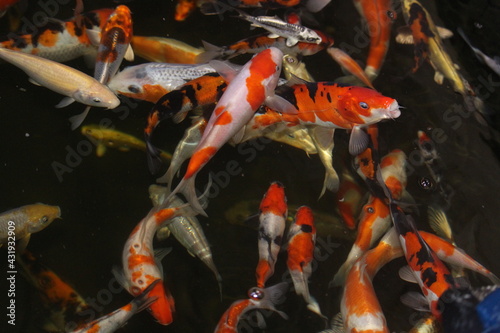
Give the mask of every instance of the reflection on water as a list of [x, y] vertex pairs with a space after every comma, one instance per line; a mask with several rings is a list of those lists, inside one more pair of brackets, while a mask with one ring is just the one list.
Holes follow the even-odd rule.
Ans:
[[[111, 299], [99, 298], [99, 292], [110, 285], [112, 265], [120, 265], [123, 246], [131, 230], [150, 208], [147, 188], [154, 180], [148, 172], [145, 154], [141, 151], [122, 152], [109, 149], [101, 159], [95, 155], [96, 148], [77, 131], [71, 131], [67, 118], [84, 110], [81, 105], [72, 105], [64, 109], [53, 108], [62, 98], [56, 94], [28, 83], [26, 75], [12, 66], [1, 64], [0, 117], [0, 211], [36, 202], [61, 206], [62, 217], [30, 241], [29, 249], [88, 300], [93, 301], [104, 315], [131, 300], [126, 292], [113, 294]], [[214, 260], [223, 278], [223, 300], [220, 302], [217, 283], [212, 274], [200, 261], [192, 257], [173, 239], [157, 242], [156, 247], [173, 247], [172, 251], [163, 261], [166, 282], [175, 297], [177, 311], [174, 323], [166, 329], [155, 323], [146, 312], [136, 316], [124, 327], [123, 331], [211, 332], [222, 314], [231, 302], [244, 296], [254, 282], [254, 270], [258, 259], [256, 230], [241, 220], [257, 212], [257, 204], [271, 181], [280, 180], [285, 186], [290, 206], [309, 205], [323, 217], [325, 224], [339, 225], [339, 218], [333, 207], [334, 196], [330, 192], [318, 201], [325, 171], [318, 157], [281, 144], [272, 142], [258, 145], [246, 144], [248, 154], [241, 154], [232, 147], [224, 147], [201, 173], [197, 185], [207, 181], [208, 171], [219, 172], [231, 160], [235, 160], [243, 170], [240, 175], [230, 178], [210, 204], [207, 210], [209, 218], [199, 217], [212, 248]], [[413, 63], [413, 48], [392, 42], [381, 74], [374, 84], [383, 94], [396, 98], [405, 108], [398, 119], [380, 125], [382, 152], [399, 147], [411, 157], [408, 190], [414, 197], [422, 216], [431, 203], [445, 206], [440, 193], [418, 185], [429, 173], [419, 160], [411, 159], [418, 130], [443, 129], [438, 135], [444, 140], [436, 146], [443, 164], [443, 179], [450, 191], [451, 202], [447, 211], [458, 245], [499, 276], [500, 264], [494, 254], [500, 252], [498, 215], [500, 178], [498, 133], [479, 125], [473, 117], [454, 114], [445, 120], [443, 113], [463, 103], [461, 96], [453, 92], [447, 81], [441, 87], [433, 82], [434, 71], [427, 63], [414, 75], [409, 74]], [[138, 35], [168, 36], [198, 46], [205, 40], [217, 45], [224, 45], [253, 34], [245, 23], [230, 17], [204, 16], [198, 12], [181, 24], [171, 19], [175, 3], [164, 1], [132, 1], [128, 4], [133, 12], [134, 32]], [[460, 24], [474, 43], [489, 55], [499, 55], [497, 31], [492, 27], [500, 11], [500, 5], [493, 1], [441, 2], [436, 10], [431, 2], [424, 1], [436, 20], [454, 31]], [[317, 298], [324, 313], [330, 317], [338, 312], [340, 289], [328, 289], [328, 283], [349, 252], [352, 236], [325, 227], [319, 235], [325, 245], [325, 254], [311, 278], [311, 293]], [[404, 262], [401, 258], [383, 268], [373, 282], [392, 331], [409, 330], [413, 311], [400, 305], [399, 296], [414, 287], [400, 281], [396, 271]], [[487, 105], [498, 114], [500, 78], [479, 63], [465, 43], [456, 35], [445, 44], [473, 86], [481, 86]], [[337, 44], [352, 42], [356, 36], [354, 26], [361, 26], [360, 19], [350, 1], [335, 1], [315, 17], [324, 31], [333, 35]], [[307, 311], [301, 300], [291, 294], [283, 310], [291, 317], [288, 322], [273, 314], [268, 321], [268, 332], [315, 332], [324, 328], [321, 319]], [[104, 117], [109, 118], [117, 129], [141, 137], [150, 104], [132, 101], [121, 113], [93, 109], [85, 124], [97, 123]], [[23, 278], [18, 274], [17, 312], [20, 332], [39, 332], [41, 321], [39, 300]], [[316, 81], [332, 80], [344, 74], [326, 53], [322, 53], [303, 59]], [[170, 153], [182, 135], [186, 125], [174, 125], [167, 120], [161, 127], [157, 142]], [[337, 130], [334, 163], [338, 170], [348, 164], [346, 132]], [[286, 272], [285, 256], [280, 254], [275, 275], [268, 284], [279, 282]], [[116, 5], [111, 1], [96, 1], [86, 4], [87, 10]], [[63, 19], [72, 16], [72, 5], [61, 6], [56, 17]], [[67, 166], [60, 182], [53, 169], [54, 160]], [[83, 60], [79, 59], [69, 64], [90, 73]], [[359, 60], [365, 59], [368, 48], [364, 47], [352, 56]], [[34, 1], [24, 14], [29, 18], [37, 11]], [[500, 117], [492, 115], [492, 120], [498, 130]], [[422, 217], [418, 223], [421, 228], [430, 229]], [[399, 14], [394, 27], [404, 24]], [[249, 57], [234, 58], [243, 64]], [[480, 284], [486, 281], [476, 278], [473, 283]]]

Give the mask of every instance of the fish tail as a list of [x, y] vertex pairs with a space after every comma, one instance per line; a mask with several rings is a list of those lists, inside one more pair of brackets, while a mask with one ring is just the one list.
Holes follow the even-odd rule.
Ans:
[[204, 47], [206, 51], [196, 56], [195, 62], [199, 64], [206, 63], [210, 62], [209, 61], [222, 56], [224, 52], [224, 48], [215, 45], [207, 42], [206, 41], [202, 41]]
[[135, 314], [136, 313], [140, 312], [147, 308], [159, 298], [155, 297], [150, 297], [148, 296], [149, 292], [153, 289], [155, 285], [161, 281], [162, 280], [158, 279], [153, 282], [138, 296], [133, 300], [131, 302], [132, 308]]
[[166, 201], [169, 201], [175, 194], [179, 193], [183, 194], [185, 198], [188, 202], [194, 212], [202, 215], [207, 216], [206, 212], [205, 212], [201, 203], [200, 202], [200, 198], [197, 197], [195, 185], [195, 181], [196, 177], [193, 176], [188, 178], [183, 178], [176, 188], [172, 192]]
[[161, 168], [163, 164], [163, 162], [161, 158], [161, 151], [150, 142], [150, 136], [146, 135], [147, 157], [148, 167], [151, 173], [151, 174], [155, 175], [159, 173]]
[[310, 303], [310, 297], [307, 278], [303, 273], [302, 271], [298, 270], [289, 270], [294, 285], [295, 291], [297, 295], [301, 295], [307, 303]]

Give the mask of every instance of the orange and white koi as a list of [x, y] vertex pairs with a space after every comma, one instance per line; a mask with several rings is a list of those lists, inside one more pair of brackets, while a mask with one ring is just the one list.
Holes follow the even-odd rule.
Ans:
[[400, 116], [400, 112], [398, 102], [392, 98], [386, 97], [371, 89], [362, 87], [340, 85], [332, 82], [318, 82], [314, 83], [297, 84], [282, 91], [280, 95], [293, 104], [298, 109], [298, 114], [279, 114], [275, 112], [268, 112], [260, 118], [262, 123], [266, 123], [284, 121], [290, 124], [300, 124], [313, 125], [330, 128], [350, 129], [351, 133], [349, 145], [349, 151], [352, 155], [356, 155], [363, 151], [368, 144], [368, 136], [363, 132], [362, 128], [385, 119], [392, 119]]
[[284, 189], [284, 186], [278, 182], [272, 182], [261, 202], [259, 219], [260, 223], [258, 237], [259, 261], [256, 270], [257, 287], [263, 288], [267, 280], [273, 275], [275, 266], [283, 237], [288, 211]]
[[99, 45], [94, 75], [97, 80], [103, 84], [107, 84], [111, 78], [115, 75], [124, 57], [128, 60], [133, 60], [133, 53], [130, 45], [133, 33], [132, 21], [130, 9], [124, 5], [119, 5], [109, 17], [101, 32], [101, 37]]
[[438, 300], [447, 290], [456, 289], [459, 287], [453, 278], [450, 272], [423, 238], [416, 228], [413, 219], [409, 216], [405, 215], [401, 208], [394, 203], [390, 203], [390, 208], [391, 216], [399, 236], [400, 242], [408, 264], [428, 303], [432, 314], [437, 318], [441, 318], [441, 312], [438, 306]]
[[362, 202], [363, 193], [360, 187], [354, 179], [351, 174], [344, 169], [343, 171], [339, 188], [335, 196], [336, 200], [336, 205], [344, 223], [346, 227], [352, 230], [356, 229], [356, 224], [355, 220], [362, 206]]
[[128, 304], [96, 320], [71, 333], [110, 333], [115, 331], [124, 325], [132, 316], [146, 308], [156, 301], [156, 298], [149, 297], [149, 292], [155, 287], [157, 283], [161, 283], [160, 279], [155, 281], [132, 301]]
[[137, 296], [141, 293], [152, 283], [158, 279], [162, 280], [149, 292], [149, 297], [156, 297], [157, 299], [149, 308], [151, 313], [160, 324], [165, 325], [171, 324], [173, 320], [174, 304], [174, 300], [169, 291], [164, 287], [163, 280], [163, 270], [160, 261], [170, 251], [168, 250], [153, 251], [153, 241], [154, 235], [159, 227], [168, 220], [183, 213], [182, 207], [170, 208], [163, 208], [167, 205], [163, 204], [152, 209], [146, 217], [141, 220], [131, 233], [124, 247], [122, 257], [123, 271], [115, 268], [113, 270], [114, 275], [121, 285], [133, 296]]
[[[237, 326], [245, 313], [251, 310], [262, 309], [268, 310], [276, 312], [285, 319], [289, 318], [285, 313], [276, 309], [275, 305], [280, 303], [281, 300], [288, 287], [286, 281], [264, 289], [256, 287], [252, 288], [248, 291], [248, 299], [234, 301], [221, 317], [216, 328], [215, 328], [214, 333], [238, 333]], [[263, 320], [262, 316], [257, 317], [261, 324]]]
[[19, 35], [10, 34], [3, 38], [0, 38], [0, 47], [31, 54], [44, 58], [59, 62], [65, 62], [83, 56], [95, 59], [97, 51], [97, 44], [86, 34], [90, 30], [100, 31], [113, 11], [113, 9], [100, 9], [80, 14], [83, 22], [82, 26], [77, 26], [76, 17], [66, 21], [57, 21], [51, 20], [44, 25], [38, 28], [37, 33], [17, 36]]
[[[202, 76], [187, 83], [180, 88], [169, 93], [160, 98], [148, 116], [147, 125], [144, 131], [145, 135], [145, 140], [148, 147], [148, 165], [152, 174], [157, 174], [162, 163], [159, 157], [159, 149], [152, 144], [152, 135], [154, 130], [163, 119], [174, 117], [175, 122], [182, 121], [190, 110], [198, 107], [202, 108], [214, 105], [220, 98], [227, 88], [227, 81], [217, 73], [213, 73]], [[170, 168], [175, 169], [172, 163]], [[170, 174], [174, 176], [175, 172]]]
[[109, 108], [115, 108], [120, 104], [119, 100], [111, 90], [93, 78], [78, 70], [60, 63], [33, 55], [3, 48], [0, 48], [0, 58], [15, 65], [24, 71], [30, 78], [32, 82], [45, 87], [53, 91], [69, 97], [62, 100], [56, 107], [64, 107], [76, 101], [91, 106]]
[[349, 271], [346, 280], [341, 302], [341, 310], [344, 327], [344, 332], [386, 333], [390, 332], [387, 326], [386, 320], [372, 285], [372, 280], [380, 268], [390, 261], [398, 257], [402, 256], [403, 253], [398, 241], [397, 234], [392, 228], [381, 240], [375, 248], [367, 252], [357, 260]]
[[135, 54], [149, 61], [167, 63], [192, 64], [197, 64], [196, 57], [205, 51], [200, 48], [196, 48], [183, 42], [174, 39], [159, 37], [155, 37], [133, 36], [132, 41], [132, 47]]
[[354, 3], [359, 13], [365, 19], [370, 37], [370, 48], [365, 69], [368, 78], [372, 81], [377, 77], [383, 64], [389, 45], [392, 23], [396, 18], [396, 14], [392, 7], [391, 0], [354, 0]]
[[346, 53], [338, 48], [332, 47], [327, 49], [328, 54], [343, 68], [358, 78], [362, 82], [367, 86], [373, 89], [375, 89], [372, 84], [366, 73], [359, 65], [359, 64]]
[[132, 98], [143, 100], [154, 103], [157, 103], [159, 99], [168, 93], [179, 88], [188, 82], [209, 73], [213, 73], [216, 71], [210, 65], [206, 64], [195, 65], [191, 64], [146, 63], [134, 66], [127, 67], [112, 78], [108, 84], [109, 88], [116, 93]]
[[[364, 205], [360, 219], [357, 237], [346, 260], [332, 280], [332, 285], [342, 285], [347, 273], [354, 261], [371, 248], [380, 237], [389, 229], [391, 222], [391, 217], [388, 205], [386, 203], [385, 198], [380, 198], [371, 194], [368, 203]], [[395, 149], [388, 154], [382, 159], [380, 164], [382, 177], [385, 185], [398, 201], [401, 197], [406, 187], [407, 183], [407, 176], [405, 170], [406, 155], [400, 149]]]
[[312, 261], [314, 258], [314, 251], [316, 240], [316, 229], [314, 223], [314, 218], [312, 210], [306, 206], [302, 206], [297, 209], [294, 223], [290, 228], [288, 234], [288, 244], [287, 251], [288, 255], [287, 264], [295, 289], [295, 292], [303, 297], [307, 304], [308, 309], [322, 316], [321, 311], [317, 302], [309, 293], [308, 280], [312, 273]]
[[[244, 125], [250, 120], [257, 109], [264, 103], [271, 105], [277, 110], [287, 112], [295, 112], [295, 108], [286, 100], [274, 94], [274, 90], [278, 82], [283, 54], [277, 48], [269, 48], [253, 57], [237, 74], [231, 67], [222, 63], [217, 63], [220, 68], [219, 72], [226, 72], [226, 79], [230, 82], [226, 90], [217, 103], [217, 107], [212, 114], [199, 144], [188, 165], [187, 171], [176, 189], [172, 192], [172, 196], [179, 192], [183, 193], [194, 210], [200, 213], [205, 214], [203, 209], [196, 199], [195, 188], [195, 179], [197, 174], [201, 169], [215, 154], [220, 148], [225, 143], [243, 129]], [[210, 65], [215, 66], [214, 61]]]
[[286, 38], [283, 37], [271, 38], [266, 34], [261, 34], [244, 39], [228, 46], [219, 47], [206, 42], [202, 42], [206, 51], [198, 55], [196, 62], [203, 63], [215, 58], [225, 57], [230, 58], [243, 54], [250, 53], [257, 53], [269, 47], [275, 47], [281, 50], [284, 54], [291, 55], [298, 55], [307, 56], [315, 54], [324, 49], [333, 45], [334, 41], [333, 38], [318, 30], [313, 31], [321, 38], [321, 42], [317, 44], [303, 42], [299, 42], [292, 47], [288, 47], [286, 44]]

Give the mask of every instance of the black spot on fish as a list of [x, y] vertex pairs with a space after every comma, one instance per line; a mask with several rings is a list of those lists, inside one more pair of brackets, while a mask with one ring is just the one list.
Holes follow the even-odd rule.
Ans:
[[315, 97], [317, 93], [318, 85], [315, 83], [307, 83], [307, 88], [309, 96], [313, 102], [314, 100], [315, 102]]
[[437, 273], [430, 267], [422, 271], [421, 272], [421, 277], [424, 284], [425, 285], [428, 287], [432, 286], [437, 280]]
[[50, 31], [50, 33], [55, 34], [61, 33], [64, 31], [65, 27], [59, 22], [49, 21], [42, 27], [41, 27], [35, 31], [36, 32], [32, 34], [32, 43], [34, 47], [38, 46], [38, 41], [41, 35], [45, 33], [47, 32], [45, 31]]
[[197, 83], [196, 87], [196, 91], [197, 89], [198, 91], [202, 89], [204, 87], [199, 83]]
[[327, 92], [326, 97], [329, 103], [331, 103], [332, 102], [331, 95], [332, 94], [328, 93]]
[[282, 241], [282, 236], [280, 235], [278, 236], [274, 239], [274, 243], [278, 245], [281, 245]]
[[[277, 94], [281, 97], [282, 97], [288, 101], [298, 109], [296, 94], [295, 95], [294, 90], [289, 87], [283, 87], [285, 88], [280, 87], [277, 92]], [[299, 88], [300, 92], [304, 91], [303, 90], [303, 88]]]
[[312, 227], [311, 225], [303, 224], [301, 226], [301, 231], [307, 233], [311, 233], [312, 231]]
[[410, 7], [408, 25], [412, 25], [415, 20], [420, 20], [421, 32], [430, 38], [431, 38], [435, 37], [434, 33], [430, 30], [430, 26], [424, 9], [418, 4], [417, 3], [413, 3]]
[[88, 12], [82, 14], [84, 17], [84, 22], [85, 26], [87, 29], [91, 29], [95, 26], [100, 26], [100, 19], [98, 14], [94, 12]]
[[175, 90], [160, 98], [153, 109], [153, 111], [158, 111], [159, 115], [158, 116], [158, 120], [161, 121], [171, 117], [182, 109], [183, 104], [184, 92], [181, 90]]

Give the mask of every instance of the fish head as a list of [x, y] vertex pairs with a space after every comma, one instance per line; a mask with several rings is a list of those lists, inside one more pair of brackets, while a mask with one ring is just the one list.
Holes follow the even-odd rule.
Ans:
[[27, 212], [29, 216], [31, 223], [29, 224], [28, 231], [29, 233], [33, 233], [38, 232], [42, 230], [52, 223], [56, 218], [60, 218], [61, 212], [59, 206], [52, 206], [39, 203], [37, 204], [31, 205], [27, 208]]
[[90, 87], [90, 89], [80, 89], [75, 92], [72, 97], [79, 102], [90, 106], [107, 108], [108, 109], [113, 109], [120, 105], [120, 101], [116, 95], [107, 87], [97, 82]]
[[307, 206], [302, 206], [297, 209], [297, 211], [295, 217], [295, 222], [296, 224], [301, 226], [301, 230], [304, 232], [307, 232], [315, 234], [316, 230], [314, 224], [314, 218], [312, 210]]
[[347, 89], [345, 94], [339, 97], [339, 113], [346, 119], [356, 124], [362, 124], [369, 125], [374, 124], [384, 119], [393, 119], [399, 117], [401, 113], [398, 102], [394, 98], [387, 97], [372, 89], [361, 87], [352, 86]]
[[321, 36], [317, 35], [319, 34], [313, 30], [307, 30], [304, 36], [303, 37], [303, 41], [307, 43], [318, 44], [322, 43], [323, 40]]
[[260, 205], [260, 209], [261, 213], [266, 213], [270, 212], [278, 216], [284, 216], [286, 219], [287, 211], [287, 200], [285, 194], [284, 187], [281, 183], [277, 182], [273, 182], [268, 189], [262, 200]]
[[148, 298], [158, 298], [155, 302], [150, 305], [149, 310], [152, 316], [157, 320], [159, 324], [167, 325], [173, 322], [174, 302], [173, 298], [170, 294], [165, 288], [162, 281], [161, 281], [155, 285], [148, 294]]
[[375, 227], [382, 228], [388, 224], [383, 221], [390, 221], [390, 212], [388, 207], [385, 202], [381, 199], [376, 197], [371, 197], [371, 199], [362, 209], [360, 219], [358, 226], [371, 229]]

